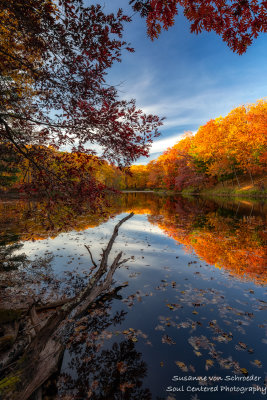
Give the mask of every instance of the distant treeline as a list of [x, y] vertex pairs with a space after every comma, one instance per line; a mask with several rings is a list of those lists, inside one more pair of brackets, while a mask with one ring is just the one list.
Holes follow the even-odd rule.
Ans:
[[210, 120], [204, 125], [199, 128], [196, 134], [189, 132], [172, 147], [166, 150], [161, 156], [145, 165], [131, 166], [132, 177], [127, 178], [127, 187], [139, 189], [153, 188], [181, 191], [189, 187], [200, 189], [211, 186], [219, 182], [223, 182], [232, 179], [239, 185], [239, 178], [246, 175], [254, 185], [253, 176], [260, 175], [266, 172], [267, 152], [267, 102], [265, 98], [256, 103], [235, 108], [227, 116]]
[[[54, 174], [53, 190], [58, 187], [58, 190], [67, 190], [72, 187], [72, 193], [85, 191], [90, 194], [94, 186], [94, 193], [100, 193], [105, 189], [163, 189], [179, 191], [192, 187], [198, 190], [232, 179], [239, 185], [239, 178], [246, 176], [254, 185], [254, 177], [265, 173], [267, 169], [267, 99], [261, 99], [257, 103], [235, 108], [225, 118], [221, 117], [211, 120], [199, 128], [196, 134], [188, 132], [172, 147], [166, 150], [161, 156], [145, 165], [134, 165], [127, 169], [119, 168], [95, 156], [82, 153], [71, 153], [58, 151], [51, 147], [25, 146], [25, 151], [31, 162], [16, 152], [10, 144], [0, 143], [0, 188], [24, 188], [39, 192], [42, 187], [46, 189], [49, 185]], [[44, 174], [46, 170], [53, 171], [48, 175]], [[37, 168], [42, 160], [42, 170]], [[36, 158], [36, 168], [34, 163]]]

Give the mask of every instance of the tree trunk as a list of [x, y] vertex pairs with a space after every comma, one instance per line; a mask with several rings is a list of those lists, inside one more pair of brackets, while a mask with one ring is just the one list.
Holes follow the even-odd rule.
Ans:
[[254, 183], [250, 169], [248, 169], [248, 170], [250, 177], [252, 185], [254, 186]]
[[[60, 306], [57, 310], [46, 322], [44, 326], [36, 328], [38, 325], [38, 319], [35, 307], [31, 314], [33, 327], [35, 330], [35, 335], [28, 345], [20, 358], [14, 363], [12, 356], [16, 343], [9, 352], [10, 358], [5, 360], [0, 359], [1, 370], [5, 369], [5, 378], [0, 382], [0, 386], [9, 379], [13, 386], [7, 387], [1, 394], [3, 400], [27, 400], [34, 392], [39, 400], [42, 395], [42, 391], [35, 393], [49, 377], [58, 369], [58, 365], [64, 352], [66, 339], [64, 339], [67, 329], [70, 325], [69, 318], [74, 319], [79, 317], [101, 294], [105, 294], [111, 286], [113, 276], [117, 268], [129, 259], [121, 260], [122, 251], [116, 256], [110, 267], [108, 267], [108, 257], [118, 233], [118, 229], [123, 223], [135, 214], [131, 213], [120, 221], [115, 227], [106, 249], [103, 249], [102, 258], [99, 267], [89, 281], [85, 288], [74, 298]], [[89, 247], [85, 246], [89, 252], [93, 265], [97, 268]], [[8, 371], [8, 361], [12, 362], [12, 370]], [[7, 366], [3, 368], [3, 360]], [[24, 347], [25, 349], [25, 337], [24, 339]]]
[[239, 180], [237, 176], [235, 167], [233, 167], [235, 175], [238, 185], [239, 189], [240, 187], [240, 185]]

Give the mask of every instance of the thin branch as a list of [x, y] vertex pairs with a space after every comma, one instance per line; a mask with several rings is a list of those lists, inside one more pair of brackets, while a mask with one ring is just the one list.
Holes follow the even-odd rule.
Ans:
[[94, 260], [92, 254], [88, 245], [84, 245], [85, 247], [88, 251], [90, 255], [91, 260], [94, 266], [97, 267], [97, 265]]
[[74, 125], [56, 124], [49, 122], [40, 121], [33, 119], [29, 117], [25, 117], [21, 115], [17, 114], [4, 113], [0, 113], [1, 117], [6, 117], [18, 119], [31, 122], [36, 124], [38, 125], [42, 125], [47, 126], [53, 128], [62, 128], [69, 129], [70, 127], [74, 127]]

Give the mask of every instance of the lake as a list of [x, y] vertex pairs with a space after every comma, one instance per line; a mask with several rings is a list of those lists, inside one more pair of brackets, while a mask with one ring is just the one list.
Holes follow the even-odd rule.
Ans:
[[79, 291], [90, 275], [91, 261], [85, 245], [89, 245], [95, 259], [99, 260], [117, 222], [132, 211], [136, 214], [121, 227], [109, 261], [121, 250], [129, 260], [117, 270], [114, 276], [113, 292], [101, 299], [78, 321], [66, 339], [67, 345], [59, 372], [44, 385], [43, 394], [46, 399], [141, 400], [208, 399], [255, 399], [266, 398], [267, 378], [267, 303], [266, 223], [267, 203], [252, 200], [216, 200], [133, 192], [113, 196], [109, 200], [109, 204], [93, 213], [85, 206], [77, 210], [58, 204], [49, 207], [43, 202], [20, 200], [2, 200], [0, 204], [0, 228], [1, 234], [0, 253], [3, 262], [1, 290], [3, 295], [2, 306], [26, 304], [33, 298], [45, 301], [57, 300], [62, 296], [72, 296]]

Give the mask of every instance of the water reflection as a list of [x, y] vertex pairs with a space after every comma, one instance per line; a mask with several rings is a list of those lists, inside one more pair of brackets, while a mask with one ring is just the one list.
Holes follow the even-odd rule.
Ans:
[[114, 331], [124, 320], [128, 312], [122, 311], [111, 314], [111, 300], [103, 298], [101, 302], [96, 304], [90, 311], [77, 322], [73, 331], [68, 341], [68, 349], [65, 353], [61, 370], [57, 385], [58, 390], [58, 399], [64, 399], [81, 400], [85, 399], [100, 400], [118, 400], [122, 399], [129, 400], [152, 400], [150, 391], [146, 388], [142, 388], [143, 379], [146, 375], [147, 369], [146, 363], [142, 359], [142, 354], [136, 350], [134, 340], [134, 335], [125, 339], [120, 341], [118, 337], [119, 331]]
[[[84, 250], [84, 244], [91, 244], [94, 255], [103, 247], [116, 222], [108, 217], [122, 218], [119, 214], [133, 210], [137, 215], [122, 228], [113, 251], [123, 250], [131, 258], [125, 267], [118, 270], [115, 277], [116, 282], [128, 281], [129, 285], [121, 290], [122, 300], [118, 297], [104, 301], [76, 322], [74, 329], [66, 339], [69, 344], [64, 356], [61, 372], [56, 381], [56, 390], [51, 392], [51, 385], [44, 394], [50, 399], [74, 400], [151, 399], [214, 399], [214, 393], [201, 393], [200, 388], [215, 386], [216, 382], [197, 381], [198, 392], [185, 392], [188, 385], [184, 384], [185, 393], [166, 391], [170, 387], [182, 388], [183, 383], [171, 381], [173, 376], [220, 376], [223, 380], [222, 385], [229, 387], [253, 387], [255, 382], [245, 382], [224, 383], [225, 376], [260, 376], [258, 383], [263, 390], [266, 369], [265, 360], [263, 356], [267, 342], [266, 327], [266, 271], [264, 262], [266, 231], [266, 205], [262, 203], [215, 201], [198, 198], [186, 198], [155, 195], [151, 193], [128, 193], [109, 200], [110, 207], [104, 207], [92, 216], [86, 204], [79, 211], [62, 204], [46, 207], [44, 203], [11, 202], [1, 203], [2, 213], [0, 231], [7, 231], [11, 239], [6, 243], [9, 247], [19, 239], [27, 256], [33, 247], [38, 259], [43, 251], [48, 257], [54, 255], [51, 265], [47, 267], [54, 293], [58, 295], [60, 284], [71, 296], [71, 290], [78, 291], [84, 281], [82, 274], [90, 269]], [[215, 395], [219, 400], [239, 398], [240, 392], [235, 393], [222, 391]], [[58, 275], [57, 271], [68, 272], [69, 282]], [[262, 394], [256, 393], [253, 398], [262, 398]]]
[[18, 238], [22, 240], [34, 240], [57, 237], [60, 233], [74, 230], [81, 231], [97, 226], [106, 221], [112, 216], [125, 212], [132, 211], [137, 214], [147, 214], [149, 222], [156, 225], [168, 235], [184, 246], [187, 252], [193, 251], [206, 262], [216, 267], [225, 269], [237, 276], [255, 281], [260, 284], [266, 282], [267, 273], [266, 268], [266, 233], [265, 229], [267, 208], [266, 203], [244, 201], [228, 202], [224, 200], [217, 202], [199, 198], [187, 198], [155, 195], [151, 193], [126, 193], [119, 196], [111, 197], [100, 205], [97, 212], [91, 213], [88, 204], [81, 205], [76, 209], [72, 206], [58, 203], [48, 204], [44, 202], [8, 201], [0, 203], [0, 231], [7, 233], [11, 239], [5, 251], [13, 251], [12, 243]]
[[16, 243], [20, 240], [18, 235], [12, 235], [2, 234], [0, 237], [0, 272], [3, 272], [15, 270], [26, 265], [27, 258], [25, 254], [21, 254], [17, 255], [13, 253], [23, 248], [23, 243]]
[[228, 208], [224, 208], [211, 204], [196, 202], [189, 203], [173, 198], [168, 206], [165, 210], [161, 210], [161, 215], [152, 215], [148, 218], [150, 222], [156, 224], [169, 236], [185, 246], [186, 251], [193, 251], [197, 254], [199, 258], [216, 267], [226, 269], [237, 276], [254, 281], [261, 284], [266, 282], [267, 274], [266, 263], [267, 265], [266, 252], [266, 219], [264, 214], [257, 213], [257, 208], [255, 214], [245, 215], [239, 207], [235, 212], [229, 203]]

